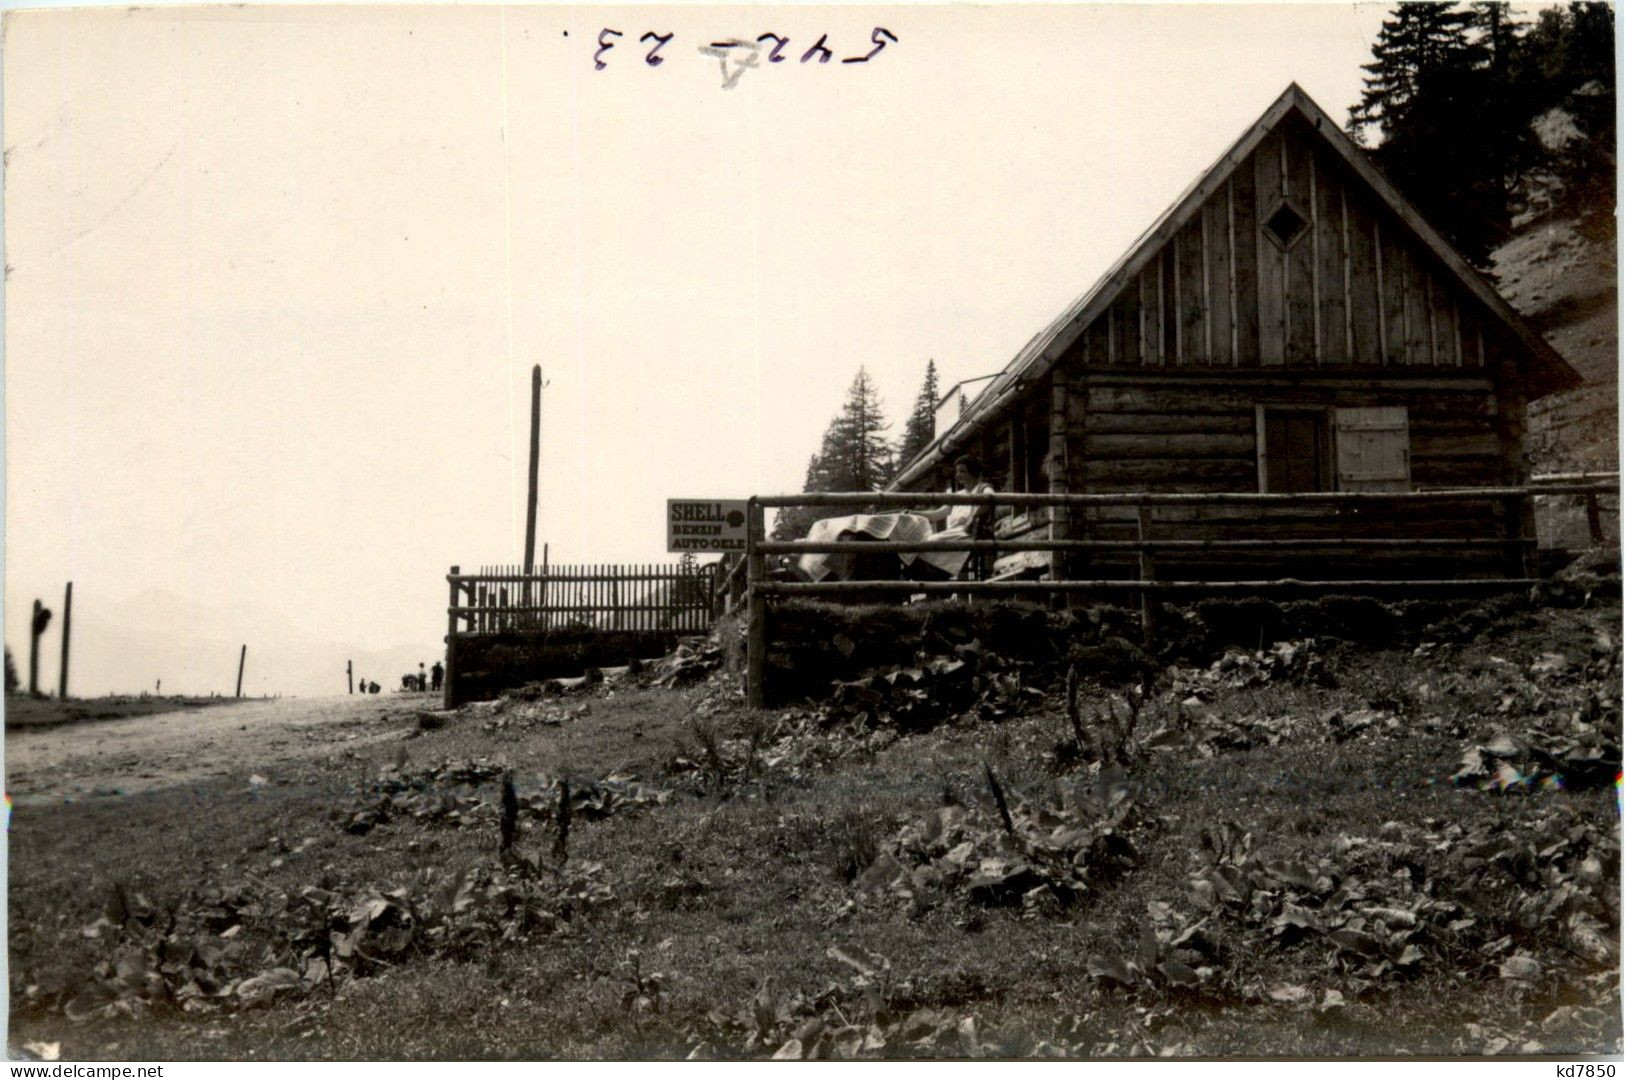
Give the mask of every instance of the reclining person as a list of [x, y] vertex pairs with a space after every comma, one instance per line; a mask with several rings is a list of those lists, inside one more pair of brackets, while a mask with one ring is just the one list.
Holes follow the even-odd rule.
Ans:
[[[967, 540], [976, 539], [977, 528], [993, 508], [988, 506], [952, 505], [919, 512], [918, 516], [943, 527], [928, 538], [933, 541]], [[903, 556], [904, 564], [912, 571], [908, 576], [920, 579], [954, 580], [961, 576], [971, 554], [969, 550], [923, 552]], [[959, 491], [975, 494], [992, 494], [997, 489], [983, 478], [980, 462], [975, 457], [965, 456], [955, 462], [955, 483]]]

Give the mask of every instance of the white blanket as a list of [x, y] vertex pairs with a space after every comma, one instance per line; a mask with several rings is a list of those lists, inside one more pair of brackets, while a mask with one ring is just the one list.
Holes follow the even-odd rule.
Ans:
[[[874, 540], [908, 542], [932, 539], [932, 526], [929, 520], [917, 514], [903, 512], [872, 515], [862, 514], [821, 520], [813, 524], [806, 537], [808, 541], [836, 541], [864, 537]], [[853, 562], [852, 555], [844, 553], [802, 555], [798, 562], [799, 569], [811, 580], [816, 582], [832, 577], [843, 580], [850, 577]], [[905, 554], [899, 557], [905, 565], [916, 556]]]

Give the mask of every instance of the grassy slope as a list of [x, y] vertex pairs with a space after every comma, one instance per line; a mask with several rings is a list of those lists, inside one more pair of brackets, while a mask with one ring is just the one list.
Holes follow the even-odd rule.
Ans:
[[[1155, 901], [1184, 907], [1203, 828], [1227, 821], [1252, 834], [1261, 857], [1307, 860], [1377, 838], [1496, 824], [1512, 836], [1549, 811], [1617, 827], [1612, 792], [1493, 795], [1448, 785], [1464, 745], [1508, 721], [1496, 703], [1541, 654], [1557, 650], [1583, 663], [1599, 633], [1617, 636], [1619, 605], [1547, 611], [1500, 635], [1415, 658], [1408, 650], [1329, 653], [1338, 688], [1278, 681], [1261, 688], [1222, 690], [1210, 704], [1216, 714], [1294, 718], [1291, 739], [1207, 757], [1153, 756], [1133, 780], [1146, 817], [1140, 866], [1075, 909], [1024, 917], [1020, 908], [984, 908], [955, 893], [917, 902], [855, 888], [847, 879], [902, 827], [941, 805], [945, 788], [986, 815], [985, 760], [1004, 777], [1018, 805], [1038, 805], [1059, 771], [1050, 753], [1065, 729], [1055, 700], [1005, 722], [962, 720], [918, 736], [869, 738], [829, 765], [782, 764], [719, 795], [693, 770], [667, 771], [674, 758], [703, 759], [689, 720], [715, 698], [699, 691], [631, 690], [566, 699], [566, 709], [590, 708], [560, 725], [491, 728], [477, 711], [406, 745], [414, 763], [488, 756], [514, 769], [522, 795], [550, 775], [630, 772], [672, 790], [668, 804], [574, 824], [571, 863], [600, 862], [614, 897], [548, 932], [450, 956], [420, 957], [271, 1007], [238, 1013], [182, 1013], [171, 1008], [74, 1024], [63, 1016], [50, 980], [115, 954], [108, 941], [83, 937], [115, 880], [163, 905], [191, 888], [247, 882], [295, 894], [304, 886], [386, 888], [418, 868], [493, 865], [494, 817], [462, 829], [396, 820], [357, 837], [341, 827], [360, 790], [398, 750], [340, 758], [324, 769], [263, 768], [272, 784], [250, 791], [213, 789], [15, 812], [11, 837], [12, 1043], [62, 1040], [64, 1058], [684, 1056], [712, 1010], [745, 1011], [765, 983], [779, 999], [837, 988], [830, 1001], [860, 1024], [869, 1006], [852, 987], [853, 969], [829, 949], [889, 960], [884, 1007], [898, 1013], [936, 1007], [1010, 1048], [1044, 1040], [1073, 1054], [1336, 1054], [1517, 1052], [1534, 1039], [1546, 1053], [1618, 1050], [1617, 998], [1594, 984], [1613, 975], [1577, 958], [1532, 986], [1496, 978], [1494, 963], [1431, 946], [1417, 976], [1384, 983], [1327, 1013], [1269, 1001], [1263, 990], [1289, 982], [1323, 990], [1346, 985], [1323, 947], [1229, 948], [1222, 978], [1194, 993], [1115, 990], [1088, 972], [1091, 958], [1121, 954]], [[1341, 743], [1319, 717], [1373, 704], [1398, 711], [1400, 724]], [[661, 1011], [646, 1015], [626, 1008], [633, 950], [638, 971], [662, 973]], [[751, 723], [745, 710], [726, 704], [712, 717], [724, 735]], [[526, 822], [520, 848], [546, 851], [552, 831]], [[275, 939], [276, 927], [249, 927], [251, 945]], [[1602, 1002], [1602, 1011], [1563, 1014], [1560, 1006]], [[957, 1054], [952, 1041], [926, 1053]], [[710, 1041], [708, 1053], [741, 1052]]]
[[194, 709], [233, 702], [232, 698], [161, 697], [114, 695], [98, 698], [60, 700], [53, 698], [33, 698], [23, 694], [7, 695], [5, 702], [5, 724], [9, 728], [50, 726], [96, 720], [118, 719]]

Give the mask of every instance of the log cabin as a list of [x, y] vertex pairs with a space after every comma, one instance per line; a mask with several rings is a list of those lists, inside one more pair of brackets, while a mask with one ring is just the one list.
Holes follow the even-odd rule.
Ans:
[[[1033, 338], [891, 483], [897, 491], [942, 490], [957, 456], [975, 454], [1000, 491], [1068, 493], [1409, 491], [1515, 485], [1528, 481], [1524, 444], [1526, 403], [1580, 384], [1580, 377], [1425, 220], [1303, 90], [1293, 83], [1085, 294]], [[1166, 538], [1502, 538], [1534, 535], [1527, 502], [1487, 499], [1424, 507], [1356, 508], [1326, 504], [1156, 507], [1153, 526]], [[1327, 577], [1399, 573], [1479, 577], [1519, 571], [1504, 547], [1467, 551], [1363, 548], [1349, 559], [1298, 558], [1262, 551], [1191, 554], [1184, 569], [1223, 577], [1266, 569], [1276, 576]], [[1139, 512], [1129, 506], [1031, 512], [1000, 518], [997, 537], [1133, 540]], [[1025, 552], [998, 559], [990, 570], [999, 577], [1048, 571], [1049, 553]], [[1096, 555], [1085, 577], [1127, 572], [1132, 555]]]

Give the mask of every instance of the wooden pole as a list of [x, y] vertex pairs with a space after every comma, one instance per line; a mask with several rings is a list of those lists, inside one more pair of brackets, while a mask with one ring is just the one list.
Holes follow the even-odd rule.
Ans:
[[765, 673], [766, 625], [766, 597], [762, 589], [766, 582], [766, 557], [756, 546], [765, 538], [765, 517], [763, 508], [757, 499], [753, 497], [747, 503], [748, 532], [747, 536], [748, 588], [747, 619], [748, 624], [746, 688], [748, 705], [753, 708], [764, 708], [765, 696], [763, 682]]
[[246, 644], [243, 644], [240, 651], [239, 670], [237, 675], [236, 692], [236, 698], [242, 698], [242, 682], [246, 658]]
[[[1154, 639], [1154, 603], [1151, 590], [1141, 588], [1140, 597], [1142, 633], [1146, 645], [1150, 646]], [[1142, 583], [1156, 581], [1155, 558], [1150, 549], [1142, 547], [1139, 556], [1140, 579]], [[1152, 507], [1141, 505], [1138, 509], [1137, 531], [1139, 540], [1143, 542], [1149, 540], [1152, 529]]]
[[69, 681], [69, 663], [73, 585], [71, 581], [66, 584], [62, 626], [61, 655], [58, 698], [65, 701], [68, 697]]
[[445, 668], [443, 686], [443, 704], [445, 708], [452, 708], [454, 704], [455, 666], [456, 651], [455, 642], [458, 630], [456, 609], [459, 605], [461, 587], [456, 578], [460, 573], [460, 567], [454, 564], [450, 569], [447, 634], [445, 640]]
[[[540, 365], [535, 365], [532, 370], [531, 391], [531, 414], [529, 460], [529, 478], [524, 559], [524, 573], [531, 574], [534, 563], [538, 500], [540, 416], [541, 403], [542, 375]], [[530, 586], [527, 582], [525, 589], [525, 597], [528, 605]]]
[[43, 604], [36, 598], [33, 605], [29, 667], [29, 693], [34, 696], [39, 696], [38, 675], [38, 652], [39, 640], [49, 616], [43, 615]]
[[347, 675], [348, 693], [354, 695], [353, 660], [347, 660]]
[[[1069, 417], [1068, 388], [1064, 367], [1058, 365], [1051, 374], [1051, 400], [1049, 442], [1046, 458], [1048, 462], [1048, 492], [1052, 495], [1066, 495], [1070, 493], [1069, 479], [1066, 466], [1068, 456], [1067, 427]], [[1070, 508], [1063, 505], [1054, 505], [1049, 508], [1051, 539], [1070, 539]], [[1050, 567], [1047, 577], [1051, 580], [1063, 580], [1069, 576], [1070, 568], [1065, 552], [1053, 552], [1050, 559]]]

